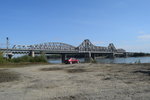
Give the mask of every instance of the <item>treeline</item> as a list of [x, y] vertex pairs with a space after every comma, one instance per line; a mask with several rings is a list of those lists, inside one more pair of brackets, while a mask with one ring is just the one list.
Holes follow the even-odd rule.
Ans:
[[4, 57], [3, 58], [3, 53], [0, 53], [0, 64], [4, 64], [13, 63], [21, 63], [25, 62], [34, 63], [46, 63], [47, 61], [46, 57], [43, 55], [32, 57], [27, 55], [15, 58], [9, 59], [8, 59]]
[[128, 56], [133, 57], [141, 57], [146, 56], [150, 56], [150, 53], [134, 53]]

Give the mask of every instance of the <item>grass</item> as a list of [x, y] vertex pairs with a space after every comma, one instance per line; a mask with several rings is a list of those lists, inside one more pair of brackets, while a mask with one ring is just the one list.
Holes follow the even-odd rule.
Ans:
[[8, 63], [7, 58], [6, 60], [3, 56], [3, 54], [4, 53], [0, 52], [0, 64], [4, 64]]
[[27, 62], [34, 62], [32, 63], [38, 62], [42, 62], [46, 63], [47, 61], [44, 55], [38, 56], [33, 57], [25, 55], [25, 56], [20, 57], [11, 59], [10, 62], [14, 63]]
[[35, 64], [48, 64], [47, 60], [44, 55], [37, 56], [33, 57], [27, 55], [15, 58], [11, 59], [7, 59], [3, 57], [3, 53], [1, 51], [0, 53], [0, 68], [7, 68], [22, 67], [27, 66]]

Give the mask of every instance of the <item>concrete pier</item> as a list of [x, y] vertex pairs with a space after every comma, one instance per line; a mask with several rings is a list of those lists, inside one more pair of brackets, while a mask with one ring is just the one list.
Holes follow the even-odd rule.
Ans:
[[115, 56], [116, 58], [115, 53], [111, 53], [107, 56], [110, 58], [115, 58]]
[[66, 54], [61, 54], [61, 59], [62, 63], [65, 63], [66, 58]]
[[93, 53], [92, 52], [91, 57], [94, 61], [95, 59], [95, 54]]
[[30, 51], [29, 56], [34, 57], [35, 57], [35, 52], [34, 51]]

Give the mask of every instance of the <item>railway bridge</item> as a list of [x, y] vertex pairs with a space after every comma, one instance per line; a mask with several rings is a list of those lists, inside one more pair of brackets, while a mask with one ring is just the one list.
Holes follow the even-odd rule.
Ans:
[[89, 58], [91, 58], [95, 59], [95, 54], [104, 54], [108, 55], [112, 57], [115, 57], [115, 55], [125, 55], [126, 53], [127, 52], [123, 49], [116, 49], [116, 48], [113, 43], [111, 43], [107, 46], [109, 47], [95, 46], [95, 45], [91, 43], [89, 39], [84, 40], [79, 46], [76, 46], [78, 47], [64, 43], [56, 42], [51, 42], [38, 44], [32, 45], [15, 45], [11, 48], [7, 49], [9, 48], [0, 48], [0, 51], [8, 54], [27, 54], [33, 57], [37, 54], [61, 54], [62, 56], [61, 55], [62, 59], [62, 61], [63, 63], [67, 54], [83, 54], [88, 55]]

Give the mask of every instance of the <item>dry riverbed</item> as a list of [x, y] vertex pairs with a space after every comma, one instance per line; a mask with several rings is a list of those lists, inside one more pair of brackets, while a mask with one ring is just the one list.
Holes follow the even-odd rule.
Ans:
[[75, 64], [69, 65], [57, 64], [55, 65], [35, 65], [27, 67], [18, 68], [1, 68], [0, 71], [0, 100], [150, 100], [150, 64]]

